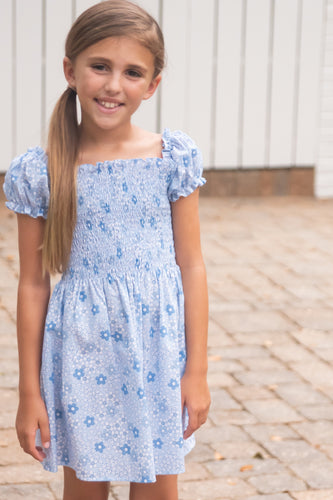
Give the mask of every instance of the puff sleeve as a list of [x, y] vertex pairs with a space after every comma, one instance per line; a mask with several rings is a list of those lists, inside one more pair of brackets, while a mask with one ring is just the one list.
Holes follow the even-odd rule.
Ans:
[[196, 188], [205, 184], [206, 180], [202, 177], [203, 169], [202, 154], [192, 139], [182, 131], [175, 131], [173, 132], [168, 132], [166, 136], [167, 147], [171, 161], [172, 166], [170, 176], [171, 180], [168, 186], [168, 197], [171, 202], [175, 201], [181, 196], [185, 197], [192, 193]]
[[27, 149], [29, 150], [22, 155], [15, 158], [12, 162], [6, 174], [3, 188], [7, 199], [6, 206], [10, 209], [21, 214], [26, 214], [34, 218], [41, 216], [46, 219], [47, 215], [49, 200], [49, 185], [47, 167], [47, 155], [41, 147]]

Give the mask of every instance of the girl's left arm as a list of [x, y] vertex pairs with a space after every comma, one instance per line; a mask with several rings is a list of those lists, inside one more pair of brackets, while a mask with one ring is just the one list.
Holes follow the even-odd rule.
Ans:
[[197, 188], [193, 193], [186, 197], [181, 197], [176, 201], [171, 203], [173, 230], [176, 256], [176, 260], [181, 270], [185, 304], [185, 330], [187, 350], [187, 359], [185, 372], [181, 381], [182, 407], [186, 406], [189, 416], [189, 422], [184, 434], [184, 440], [188, 437], [206, 421], [210, 404], [210, 396], [207, 381], [207, 371], [208, 367], [207, 352], [208, 317], [208, 296], [206, 271], [201, 250], [199, 213], [198, 209], [199, 189]]

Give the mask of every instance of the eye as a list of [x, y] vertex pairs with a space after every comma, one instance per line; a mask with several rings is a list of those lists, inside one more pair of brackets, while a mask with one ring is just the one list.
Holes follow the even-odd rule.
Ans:
[[92, 65], [92, 68], [97, 71], [106, 71], [107, 69], [106, 65], [101, 63], [97, 63]]
[[134, 69], [131, 69], [127, 70], [128, 77], [129, 76], [133, 78], [141, 78], [142, 76], [142, 74], [138, 71]]

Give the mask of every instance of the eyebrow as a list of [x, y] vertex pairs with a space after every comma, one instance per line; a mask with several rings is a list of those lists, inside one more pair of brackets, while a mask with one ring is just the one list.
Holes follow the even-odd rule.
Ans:
[[[109, 65], [112, 64], [112, 61], [106, 58], [97, 56], [92, 56], [88, 58], [88, 63], [91, 64], [95, 62], [104, 63]], [[130, 63], [128, 64], [128, 68], [136, 70], [141, 72], [144, 74], [146, 74], [148, 70], [147, 69], [145, 66], [141, 66], [137, 64], [133, 63], [134, 64]]]

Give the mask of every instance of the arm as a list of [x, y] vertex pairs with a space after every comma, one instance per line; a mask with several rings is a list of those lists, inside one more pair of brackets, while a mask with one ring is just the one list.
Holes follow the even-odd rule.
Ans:
[[40, 374], [43, 333], [47, 307], [50, 294], [50, 279], [48, 273], [43, 278], [42, 271], [42, 252], [40, 248], [43, 240], [45, 220], [40, 217], [34, 219], [27, 215], [18, 215], [18, 236], [20, 263], [20, 275], [18, 287], [17, 314], [17, 329], [19, 360], [19, 404], [16, 422], [16, 427], [19, 440], [23, 449], [39, 461], [44, 459], [45, 455], [40, 448], [35, 446], [36, 429], [40, 428], [42, 440], [46, 449], [50, 440], [48, 420], [45, 406], [40, 393], [40, 385], [39, 378]]
[[189, 415], [189, 423], [184, 435], [185, 440], [206, 421], [210, 403], [210, 397], [207, 382], [207, 371], [208, 367], [207, 354], [208, 306], [208, 297], [206, 272], [201, 251], [199, 215], [198, 208], [199, 191], [197, 188], [192, 194], [186, 197], [181, 197], [171, 204], [172, 214], [173, 230], [177, 263], [181, 270], [185, 303], [185, 329], [187, 349], [187, 360], [185, 372], [181, 380], [182, 398], [182, 405], [187, 407]]

